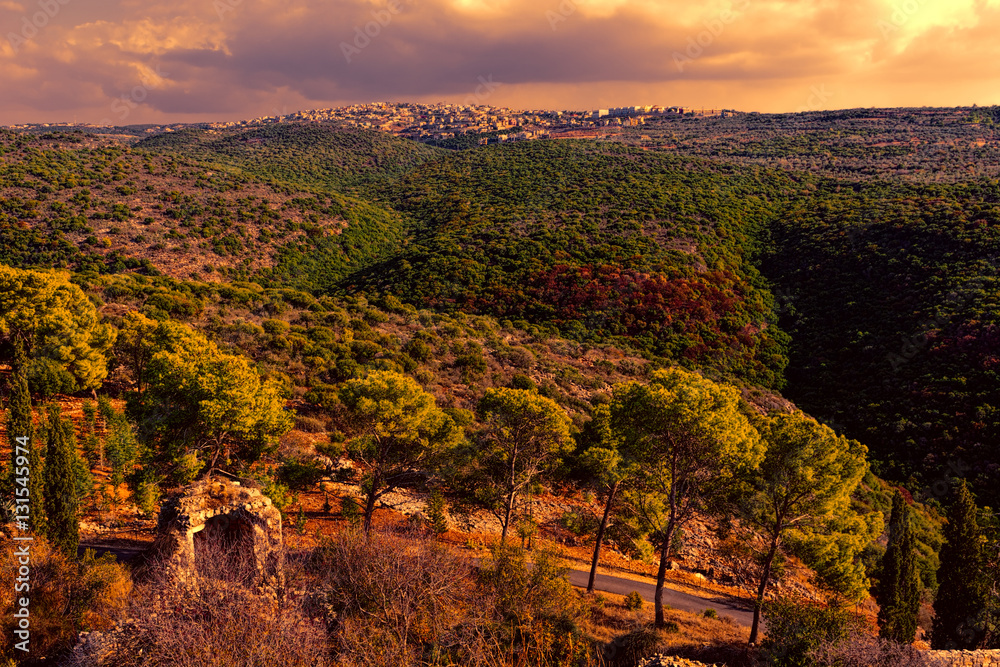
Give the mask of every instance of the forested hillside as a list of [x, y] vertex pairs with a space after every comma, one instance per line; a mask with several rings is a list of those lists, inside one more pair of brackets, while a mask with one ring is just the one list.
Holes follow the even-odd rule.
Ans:
[[585, 142], [528, 142], [492, 148], [480, 148], [426, 164], [407, 175], [385, 196], [389, 203], [412, 220], [412, 242], [401, 254], [350, 279], [349, 288], [370, 292], [389, 292], [418, 305], [442, 310], [487, 313], [500, 318], [555, 326], [565, 335], [589, 342], [618, 341], [653, 355], [768, 387], [781, 386], [786, 339], [774, 326], [772, 298], [749, 259], [759, 231], [773, 215], [772, 200], [790, 194], [794, 182], [784, 175], [759, 171], [737, 173], [724, 166], [645, 153], [615, 145], [596, 146]]
[[[993, 135], [990, 114], [845, 112], [839, 114], [668, 121], [641, 130], [653, 137], [701, 136], [693, 145], [745, 146], [739, 150], [694, 151], [711, 159], [674, 157], [672, 144], [654, 140], [649, 151], [610, 141], [527, 142], [448, 152], [376, 132], [317, 125], [276, 125], [241, 131], [188, 130], [144, 139], [133, 146], [83, 133], [36, 135], [3, 134], [2, 259], [10, 264], [104, 272], [136, 271], [210, 280], [251, 280], [269, 288], [290, 287], [312, 294], [386, 296], [438, 312], [487, 314], [526, 327], [541, 326], [584, 343], [613, 343], [641, 353], [658, 365], [677, 363], [752, 385], [781, 389], [813, 413], [868, 443], [881, 471], [918, 492], [957, 466], [989, 503], [999, 477], [996, 364], [997, 183], [973, 177], [946, 185], [901, 185], [882, 152], [889, 149], [957, 174], [933, 145]], [[846, 172], [788, 158], [815, 153], [833, 145], [830, 160], [854, 160]], [[757, 167], [735, 166], [728, 161], [752, 156]], [[988, 159], [989, 142], [969, 159]], [[885, 147], [871, 153], [869, 140]]]
[[[379, 132], [324, 124], [278, 124], [248, 129], [190, 128], [139, 139], [139, 129], [121, 134], [0, 132], [0, 345], [9, 450], [16, 461], [17, 431], [33, 432], [47, 445], [52, 526], [75, 525], [76, 503], [95, 514], [110, 512], [121, 488], [139, 517], [154, 517], [160, 494], [216, 469], [255, 479], [302, 536], [308, 521], [300, 494], [320, 492], [324, 517], [332, 514], [329, 483], [355, 484], [337, 501], [339, 521], [371, 532], [381, 499], [404, 487], [429, 494], [423, 529], [446, 534], [445, 495], [458, 514], [488, 513], [529, 546], [538, 530], [532, 502], [546, 493], [580, 502], [554, 529], [564, 544], [586, 538], [626, 559], [658, 566], [658, 585], [681, 552], [695, 519], [714, 516], [713, 554], [728, 553], [729, 585], [740, 578], [777, 638], [784, 613], [793, 635], [796, 607], [769, 606], [794, 568], [809, 570], [811, 592], [847, 608], [876, 595], [886, 610], [899, 599], [914, 633], [955, 553], [941, 525], [962, 527], [981, 551], [968, 571], [983, 634], [965, 644], [998, 643], [1000, 527], [993, 509], [1000, 501], [1000, 191], [996, 178], [993, 110], [661, 119], [596, 140], [537, 140], [478, 146], [466, 137], [446, 150]], [[524, 552], [499, 550], [481, 579], [459, 576], [463, 614], [474, 589], [493, 597], [471, 640], [462, 623], [406, 632], [385, 642], [415, 645], [414, 664], [508, 664], [477, 641], [517, 647], [522, 664], [601, 665], [602, 631], [582, 626], [605, 612], [570, 604], [565, 585], [547, 608], [510, 611], [500, 567], [524, 568]], [[330, 616], [317, 644], [359, 657], [369, 620], [337, 625]], [[47, 528], [41, 513], [31, 526], [68, 557], [75, 555], [77, 533]], [[539, 587], [563, 580], [539, 555]], [[655, 604], [656, 628], [669, 630], [662, 603]]]
[[886, 476], [921, 487], [958, 473], [973, 482], [983, 501], [995, 505], [1000, 456], [1000, 379], [997, 374], [1000, 348], [1000, 191], [995, 181], [939, 186], [899, 186], [869, 185], [848, 191], [837, 183], [824, 183], [808, 202], [792, 202], [777, 219], [762, 270], [777, 283], [782, 309], [781, 325], [792, 337], [787, 393], [806, 410], [827, 417], [872, 446]]

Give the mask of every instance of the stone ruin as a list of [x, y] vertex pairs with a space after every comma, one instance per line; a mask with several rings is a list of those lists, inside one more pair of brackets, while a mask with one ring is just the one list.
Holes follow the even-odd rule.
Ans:
[[[187, 586], [197, 589], [200, 582], [226, 572], [225, 559], [235, 566], [227, 570], [244, 575], [238, 580], [215, 580], [213, 584], [226, 586], [240, 585], [255, 593], [280, 598], [284, 585], [281, 517], [279, 512], [252, 482], [241, 482], [214, 475], [193, 484], [162, 504], [158, 522], [158, 534], [153, 550], [177, 579]], [[118, 645], [121, 636], [134, 629], [138, 621], [129, 619], [107, 632], [81, 632], [68, 664], [109, 664], [106, 659]], [[214, 562], [204, 562], [208, 556]]]
[[239, 572], [242, 578], [235, 582], [266, 593], [279, 595], [284, 585], [281, 515], [269, 500], [258, 488], [215, 475], [196, 482], [162, 504], [158, 522], [158, 536], [155, 548], [179, 580], [197, 586], [200, 577], [219, 577], [221, 572]]

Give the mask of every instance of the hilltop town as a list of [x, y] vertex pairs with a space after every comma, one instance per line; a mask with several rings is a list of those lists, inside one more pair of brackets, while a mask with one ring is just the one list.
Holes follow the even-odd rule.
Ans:
[[[522, 110], [473, 104], [436, 103], [432, 104], [377, 102], [340, 107], [299, 111], [225, 122], [131, 126], [143, 134], [150, 135], [193, 127], [216, 131], [249, 128], [279, 123], [296, 123], [311, 122], [336, 123], [346, 127], [379, 130], [418, 141], [442, 141], [465, 135], [480, 135], [480, 144], [547, 138], [605, 127], [642, 125], [648, 117], [673, 117], [690, 119], [738, 115], [736, 110], [652, 105], [613, 107], [588, 111], [568, 110]], [[11, 128], [20, 130], [83, 128], [94, 130], [110, 127], [91, 124], [64, 123], [19, 124]]]

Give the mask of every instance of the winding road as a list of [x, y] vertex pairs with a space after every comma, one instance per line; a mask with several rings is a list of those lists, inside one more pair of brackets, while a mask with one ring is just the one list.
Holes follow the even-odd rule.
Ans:
[[[715, 609], [720, 616], [728, 616], [740, 625], [747, 627], [751, 627], [753, 614], [749, 604], [721, 595], [714, 597], [701, 597], [664, 587], [663, 600], [664, 604], [682, 611], [700, 613], [709, 608]], [[637, 592], [648, 602], [652, 604], [655, 592], [655, 582], [639, 581], [606, 575], [598, 574], [595, 581], [595, 590], [620, 595], [626, 595], [633, 591]], [[569, 580], [572, 585], [584, 588], [588, 585], [589, 571], [571, 570], [569, 574]]]
[[[727, 596], [719, 595], [708, 597], [698, 596], [665, 587], [663, 592], [664, 604], [670, 607], [687, 612], [700, 613], [709, 608], [715, 609], [720, 616], [727, 616], [741, 626], [750, 627], [752, 623], [752, 609], [748, 603]], [[653, 603], [655, 591], [655, 582], [629, 579], [602, 574], [598, 574], [595, 581], [596, 591], [624, 596], [633, 591], [638, 592], [646, 602]], [[90, 545], [80, 544], [80, 555], [88, 545], [96, 550], [98, 556], [104, 553], [112, 553], [119, 562], [128, 562], [140, 557], [148, 545], [139, 543], [112, 547], [94, 544]], [[568, 576], [570, 583], [574, 586], [586, 589], [590, 571], [570, 570]]]

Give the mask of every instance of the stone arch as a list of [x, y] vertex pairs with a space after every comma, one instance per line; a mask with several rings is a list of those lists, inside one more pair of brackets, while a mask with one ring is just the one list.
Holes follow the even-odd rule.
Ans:
[[189, 486], [163, 504], [159, 519], [158, 549], [177, 577], [194, 585], [203, 577], [229, 579], [251, 588], [266, 589], [279, 592], [283, 585], [283, 557], [280, 513], [259, 489], [244, 486], [239, 482], [218, 478], [209, 478]]

